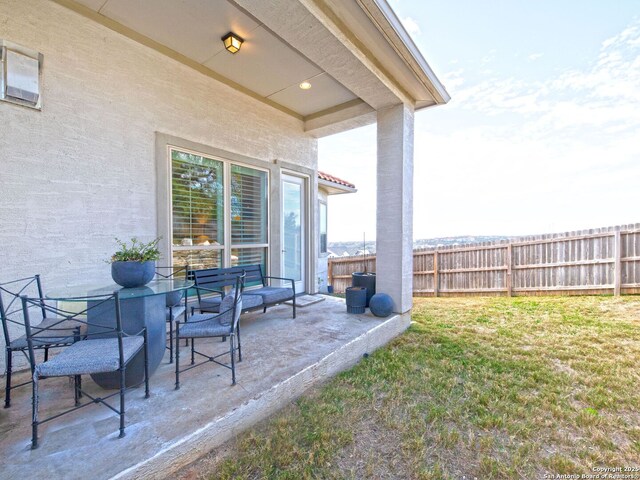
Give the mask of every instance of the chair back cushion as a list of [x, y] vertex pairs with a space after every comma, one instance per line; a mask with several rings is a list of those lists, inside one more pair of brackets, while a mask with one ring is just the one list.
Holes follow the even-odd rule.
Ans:
[[232, 292], [224, 297], [220, 305], [220, 310], [221, 314], [218, 318], [221, 325], [229, 325], [238, 321], [242, 310], [242, 295], [239, 296], [237, 305], [235, 313], [235, 317], [232, 317], [233, 313], [233, 307], [235, 299], [235, 292], [233, 289]]

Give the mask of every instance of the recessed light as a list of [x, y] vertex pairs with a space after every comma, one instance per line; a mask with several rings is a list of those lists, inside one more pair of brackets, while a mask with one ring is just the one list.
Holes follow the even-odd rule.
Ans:
[[300, 83], [299, 88], [304, 90], [308, 90], [313, 86], [307, 81], [303, 81], [305, 82]]

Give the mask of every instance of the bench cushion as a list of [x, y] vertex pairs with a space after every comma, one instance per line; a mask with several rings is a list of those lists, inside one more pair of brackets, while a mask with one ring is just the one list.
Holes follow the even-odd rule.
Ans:
[[221, 295], [215, 297], [203, 298], [198, 302], [191, 307], [203, 312], [207, 312], [218, 313], [222, 299]]
[[172, 307], [167, 307], [166, 310], [166, 320], [169, 321], [174, 321], [184, 316], [185, 309], [185, 305], [180, 305]]
[[275, 287], [265, 286], [257, 289], [245, 290], [242, 295], [246, 297], [259, 296], [262, 298], [264, 304], [271, 304], [281, 302], [293, 298], [293, 289], [282, 287]]
[[244, 309], [248, 309], [256, 307], [263, 305], [263, 299], [261, 296], [257, 295], [244, 295], [243, 293], [243, 307]]

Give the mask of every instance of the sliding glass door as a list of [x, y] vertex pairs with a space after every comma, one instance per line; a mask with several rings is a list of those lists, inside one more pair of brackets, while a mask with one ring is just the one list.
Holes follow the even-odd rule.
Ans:
[[305, 281], [305, 223], [306, 199], [305, 190], [305, 182], [303, 178], [286, 175], [282, 175], [282, 201], [283, 241], [282, 270], [284, 278], [293, 278], [296, 282], [296, 292], [304, 292], [306, 288]]

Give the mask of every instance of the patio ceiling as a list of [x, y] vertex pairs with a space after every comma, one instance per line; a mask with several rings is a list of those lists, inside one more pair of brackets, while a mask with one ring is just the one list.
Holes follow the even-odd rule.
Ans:
[[[318, 137], [375, 121], [375, 110], [403, 102], [422, 108], [446, 102], [448, 97], [385, 0], [142, 0], [53, 0], [165, 54], [306, 122], [305, 129]], [[226, 52], [220, 38], [231, 30], [246, 40], [235, 56]], [[312, 89], [302, 90], [299, 86], [304, 80], [311, 83]]]

